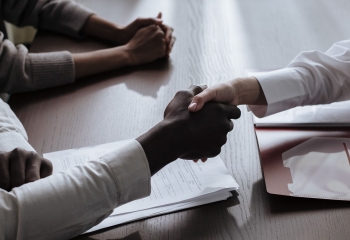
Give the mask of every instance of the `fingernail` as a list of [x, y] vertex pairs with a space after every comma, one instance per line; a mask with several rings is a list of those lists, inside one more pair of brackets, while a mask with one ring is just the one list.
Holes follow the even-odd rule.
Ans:
[[194, 110], [196, 109], [197, 105], [197, 103], [193, 102], [195, 103], [191, 103], [189, 107], [189, 109]]

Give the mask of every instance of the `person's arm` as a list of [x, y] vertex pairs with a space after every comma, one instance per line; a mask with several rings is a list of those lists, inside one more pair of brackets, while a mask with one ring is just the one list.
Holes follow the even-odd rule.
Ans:
[[165, 33], [167, 45], [169, 53], [174, 42], [172, 35], [173, 29], [167, 25], [163, 24], [161, 19], [162, 15], [160, 12], [156, 18], [139, 18], [125, 26], [109, 21], [97, 15], [92, 11], [84, 6], [73, 1], [51, 0], [16, 0], [12, 1], [2, 1], [2, 8], [0, 9], [5, 20], [19, 26], [25, 26], [29, 25], [39, 29], [54, 31], [74, 37], [90, 36], [105, 40], [118, 45], [123, 45], [129, 42], [131, 38], [135, 35], [137, 31], [144, 27], [152, 25], [159, 25]]
[[12, 93], [32, 91], [72, 83], [78, 78], [106, 71], [113, 70], [123, 67], [141, 64], [153, 61], [166, 55], [166, 45], [163, 31], [153, 25], [142, 29], [138, 31], [128, 44], [122, 46], [109, 49], [84, 53], [70, 54], [68, 51], [47, 53], [28, 53], [28, 50], [22, 45], [15, 46], [8, 40], [4, 40], [4, 36], [0, 31], [0, 92]]
[[[0, 91], [8, 93], [24, 92], [73, 83], [75, 79], [73, 56], [67, 51], [48, 53], [32, 54], [28, 54], [28, 50], [22, 45], [15, 46], [9, 41], [4, 39], [3, 33], [0, 33]], [[19, 26], [23, 26], [30, 25], [40, 29], [47, 29], [69, 35], [75, 37], [81, 37], [80, 31], [93, 12], [71, 1], [47, 0], [20, 0], [13, 1], [1, 1], [1, 15], [7, 21]]]
[[168, 58], [173, 46], [175, 39], [172, 35], [174, 29], [164, 24], [161, 18], [163, 13], [159, 13], [156, 18], [138, 18], [129, 24], [125, 26], [115, 23], [109, 21], [97, 15], [92, 15], [86, 22], [86, 23], [81, 30], [82, 34], [105, 40], [114, 44], [119, 45], [124, 45], [128, 43], [135, 35], [140, 29], [153, 25], [159, 26], [163, 31], [167, 49], [166, 53]]
[[89, 162], [85, 166], [72, 168], [66, 172], [53, 175], [43, 179], [14, 188], [10, 192], [0, 189], [0, 230], [1, 238], [8, 239], [68, 239], [84, 232], [100, 222], [111, 214], [114, 208], [127, 202], [150, 195], [150, 174], [147, 159], [139, 143], [134, 140], [125, 142], [122, 147], [103, 157], [98, 161]]
[[76, 3], [73, 1], [49, 0], [14, 0], [12, 1], [1, 1], [2, 5], [1, 7], [2, 17], [7, 21], [17, 26], [32, 26], [38, 29], [41, 29], [54, 31], [74, 37], [82, 37], [81, 30], [86, 22], [94, 13], [90, 10], [81, 5]]
[[0, 230], [1, 238], [8, 239], [67, 239], [82, 233], [100, 222], [111, 214], [114, 208], [136, 199], [148, 196], [151, 192], [150, 177], [166, 165], [179, 157], [186, 159], [196, 159], [204, 157], [213, 157], [220, 153], [221, 146], [226, 142], [226, 134], [234, 128], [229, 118], [237, 118], [241, 115], [238, 108], [221, 104], [208, 104], [198, 113], [192, 114], [188, 112], [187, 107], [194, 95], [202, 90], [198, 87], [194, 87], [190, 90], [178, 92], [165, 111], [165, 119], [146, 133], [134, 140], [125, 141], [119, 148], [95, 161], [90, 162], [83, 166], [76, 167], [64, 172], [15, 188], [10, 192], [0, 190]]
[[28, 53], [27, 48], [22, 45], [15, 46], [11, 41], [4, 39], [4, 35], [0, 31], [0, 92], [13, 93], [30, 91], [42, 89], [70, 83], [73, 83], [75, 79], [75, 73], [73, 60], [71, 55], [68, 51], [49, 53], [40, 53], [36, 54]]
[[107, 71], [118, 69], [125, 66], [132, 66], [147, 63], [166, 56], [166, 42], [164, 39], [164, 32], [158, 27], [152, 24], [151, 26], [145, 27], [138, 31], [129, 42], [125, 45], [108, 49], [84, 53], [78, 53], [72, 54], [75, 68], [75, 77], [79, 78]]
[[[91, 162], [83, 167], [75, 168], [63, 174], [58, 174], [35, 182], [31, 182], [37, 179], [36, 173], [26, 171], [34, 165], [43, 161], [32, 161], [33, 159], [24, 159], [31, 163], [22, 165], [19, 159], [14, 159], [18, 154], [18, 147], [31, 151], [35, 151], [27, 141], [27, 134], [21, 123], [6, 103], [0, 100], [0, 185], [5, 189], [0, 189], [0, 239], [68, 239], [83, 232], [97, 224], [105, 218], [119, 205], [146, 196], [150, 194], [150, 171], [145, 153], [139, 143], [134, 140], [127, 141], [118, 149], [100, 159], [101, 161]], [[46, 177], [49, 169], [45, 167], [40, 169], [40, 177]], [[15, 187], [24, 178], [30, 182], [21, 186]], [[13, 188], [9, 193], [7, 188]]]
[[259, 117], [263, 117], [298, 106], [321, 104], [326, 104], [338, 101], [350, 100], [350, 39], [336, 43], [325, 53], [314, 51], [304, 52], [298, 55], [286, 68], [276, 71], [261, 73], [251, 77], [237, 79], [208, 88], [202, 93], [195, 97], [189, 108], [192, 111], [198, 111], [203, 106], [205, 102], [212, 101], [223, 102], [235, 105], [248, 104], [253, 113]]

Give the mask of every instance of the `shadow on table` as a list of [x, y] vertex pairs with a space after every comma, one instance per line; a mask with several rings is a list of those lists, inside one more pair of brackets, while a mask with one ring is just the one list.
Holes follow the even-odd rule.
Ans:
[[265, 183], [263, 179], [262, 179], [257, 182], [253, 184], [253, 188], [252, 199], [254, 195], [258, 190], [258, 188], [263, 188], [263, 198], [266, 199], [267, 206], [267, 210], [269, 210], [272, 214], [276, 214], [290, 212], [305, 211], [324, 210], [331, 209], [350, 208], [350, 202], [346, 201], [331, 200], [319, 199], [306, 198], [296, 197], [292, 197], [275, 195], [267, 193]]
[[136, 72], [133, 75], [132, 79], [126, 79], [125, 84], [127, 88], [145, 96], [150, 96], [157, 99], [157, 93], [162, 86], [166, 86], [171, 79], [172, 74], [174, 69], [171, 59], [168, 60], [164, 59], [159, 59], [157, 61], [129, 69]]
[[78, 91], [81, 92], [77, 97], [88, 97], [89, 95], [120, 84], [125, 84], [127, 88], [146, 96], [150, 96], [156, 99], [158, 90], [169, 82], [173, 68], [171, 60], [160, 59], [154, 62], [136, 67], [130, 67], [100, 74], [77, 80], [74, 84], [71, 84], [33, 92], [17, 94], [12, 95], [10, 101], [11, 106], [15, 108], [18, 107], [23, 107], [29, 104], [38, 103], [52, 99], [65, 97], [73, 94]]

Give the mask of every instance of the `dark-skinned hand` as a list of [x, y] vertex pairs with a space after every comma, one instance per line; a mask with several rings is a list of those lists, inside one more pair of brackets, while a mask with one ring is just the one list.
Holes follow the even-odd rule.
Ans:
[[52, 174], [52, 165], [50, 161], [42, 157], [36, 153], [31, 151], [27, 151], [21, 148], [17, 148], [9, 152], [0, 152], [0, 188], [9, 191], [26, 183], [33, 182], [39, 179], [44, 178]]
[[164, 113], [164, 120], [162, 121], [146, 133], [137, 139], [143, 148], [147, 157], [152, 174], [153, 174], [172, 161], [181, 158], [190, 160], [205, 159], [209, 157], [213, 157], [219, 154], [222, 146], [226, 143], [227, 135], [233, 128], [233, 124], [230, 119], [236, 119], [240, 117], [240, 110], [236, 107], [219, 103], [209, 102], [199, 112], [189, 112], [188, 107], [194, 96], [202, 91], [202, 88], [198, 86], [191, 86], [189, 89], [177, 92], [175, 96], [167, 106]]
[[205, 107], [200, 112], [195, 113], [188, 111], [188, 104], [186, 107], [186, 103], [190, 103], [195, 95], [196, 95], [204, 90], [199, 86], [192, 86], [187, 90], [177, 92], [174, 98], [168, 105], [164, 113], [164, 120], [169, 121], [176, 122], [183, 131], [178, 130], [182, 136], [179, 136], [177, 140], [181, 146], [183, 152], [179, 157], [183, 159], [194, 160], [204, 158], [217, 156], [221, 151], [221, 147], [227, 142], [227, 133], [233, 130], [233, 122], [229, 119], [236, 119], [240, 117], [240, 110], [234, 106], [229, 106], [224, 104], [211, 102], [207, 103]]

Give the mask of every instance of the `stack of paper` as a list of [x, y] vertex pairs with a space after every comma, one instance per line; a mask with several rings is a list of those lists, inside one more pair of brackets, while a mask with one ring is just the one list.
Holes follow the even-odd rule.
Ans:
[[[119, 224], [183, 209], [188, 208], [226, 199], [232, 195], [230, 191], [237, 190], [239, 186], [230, 174], [222, 161], [219, 157], [215, 157], [204, 163], [200, 162], [186, 161], [179, 159], [169, 164], [153, 176], [151, 180], [152, 191], [150, 196], [142, 199], [131, 202], [115, 209], [113, 213], [106, 219], [86, 232], [89, 232]], [[52, 161], [54, 169], [54, 173], [61, 172], [78, 165], [82, 165], [91, 160], [97, 160], [103, 155], [112, 151], [124, 141], [89, 147], [62, 151], [44, 154], [44, 157]]]

